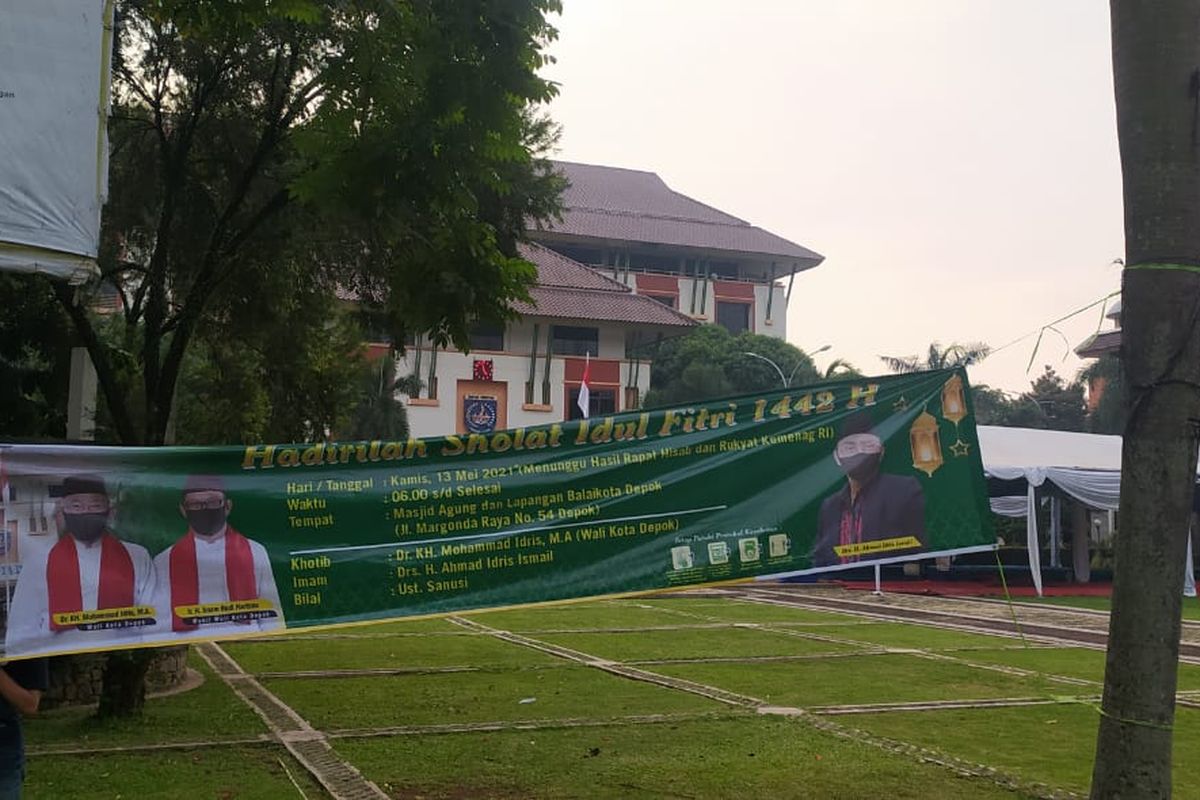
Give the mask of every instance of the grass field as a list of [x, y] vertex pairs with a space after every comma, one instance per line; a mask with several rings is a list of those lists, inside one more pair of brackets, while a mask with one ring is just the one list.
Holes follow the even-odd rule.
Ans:
[[[1111, 607], [1111, 598], [1099, 596], [1052, 596], [1038, 598], [1034, 597], [1020, 598], [1019, 603], [1032, 603], [1109, 611]], [[1200, 598], [1183, 598], [1183, 616], [1184, 620], [1200, 621]]]
[[[619, 600], [471, 615], [472, 629], [441, 620], [396, 623], [225, 645], [228, 655], [309, 724], [328, 735], [335, 754], [396, 798], [693, 798], [766, 797], [1013, 798], [1043, 795], [1037, 784], [1078, 792], [1086, 791], [1098, 714], [1094, 705], [1103, 671], [1103, 652], [1076, 647], [1023, 647], [1020, 640], [712, 597]], [[197, 656], [191, 664], [207, 678], [198, 689], [150, 702], [142, 721], [98, 725], [84, 709], [51, 712], [29, 722], [29, 797], [325, 798], [324, 791], [278, 742], [265, 736], [269, 727]], [[1200, 799], [1200, 709], [1180, 707], [1177, 724], [1176, 797]], [[1180, 668], [1180, 691], [1200, 689], [1200, 666]], [[946, 701], [978, 701], [999, 707], [948, 707]], [[62, 753], [62, 749], [119, 748], [121, 752]], [[542, 645], [571, 650], [565, 657], [536, 649]], [[958, 762], [960, 771], [929, 762]], [[792, 709], [762, 714], [761, 707]]]

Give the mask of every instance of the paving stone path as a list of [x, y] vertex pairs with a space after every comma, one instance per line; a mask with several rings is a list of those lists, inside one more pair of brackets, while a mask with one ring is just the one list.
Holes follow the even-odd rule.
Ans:
[[387, 800], [388, 795], [356, 769], [334, 753], [324, 733], [315, 729], [297, 713], [259, 683], [255, 677], [245, 672], [217, 643], [205, 643], [196, 647], [199, 654], [238, 697], [262, 718], [274, 736], [313, 776], [335, 800]]

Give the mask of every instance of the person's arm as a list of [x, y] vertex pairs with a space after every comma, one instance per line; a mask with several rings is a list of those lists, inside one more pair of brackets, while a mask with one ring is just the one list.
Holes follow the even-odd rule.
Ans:
[[10, 657], [21, 655], [51, 643], [53, 635], [50, 630], [46, 581], [46, 562], [44, 558], [33, 557], [25, 560], [9, 608], [5, 641], [5, 656]]
[[251, 542], [256, 578], [256, 586], [258, 597], [270, 601], [280, 616], [272, 620], [263, 620], [271, 624], [282, 624], [282, 618], [283, 610], [268, 554], [264, 546], [257, 542]]
[[36, 714], [40, 703], [41, 691], [36, 689], [26, 689], [10, 676], [6, 669], [0, 667], [0, 695], [6, 700], [24, 716], [31, 716]]

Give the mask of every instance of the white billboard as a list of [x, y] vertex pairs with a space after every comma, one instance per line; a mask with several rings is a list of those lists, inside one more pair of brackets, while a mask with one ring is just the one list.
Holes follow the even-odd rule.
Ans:
[[84, 280], [96, 270], [101, 208], [107, 191], [107, 147], [106, 124], [109, 100], [112, 0], [4, 0], [0, 20], [0, 270], [35, 271], [74, 281]]

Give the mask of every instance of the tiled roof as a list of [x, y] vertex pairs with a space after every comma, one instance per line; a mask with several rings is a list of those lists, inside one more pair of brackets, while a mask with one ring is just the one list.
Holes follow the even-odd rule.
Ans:
[[563, 196], [564, 211], [562, 221], [547, 223], [546, 230], [550, 232], [599, 239], [653, 243], [741, 253], [800, 262], [803, 267], [815, 266], [824, 259], [820, 254], [676, 192], [654, 173], [634, 170], [568, 162], [554, 162], [556, 168], [570, 183]]
[[1077, 355], [1084, 358], [1097, 358], [1111, 352], [1115, 352], [1119, 349], [1121, 340], [1121, 329], [1103, 331], [1091, 336], [1075, 349]]
[[689, 327], [697, 324], [695, 320], [651, 298], [626, 292], [604, 291], [543, 286], [535, 286], [529, 290], [533, 304], [517, 301], [511, 305], [521, 315], [565, 319], [634, 323], [658, 327]]
[[536, 243], [519, 243], [517, 246], [518, 254], [537, 268], [537, 285], [598, 290], [602, 291], [623, 292], [631, 291], [625, 285], [567, 257]]

